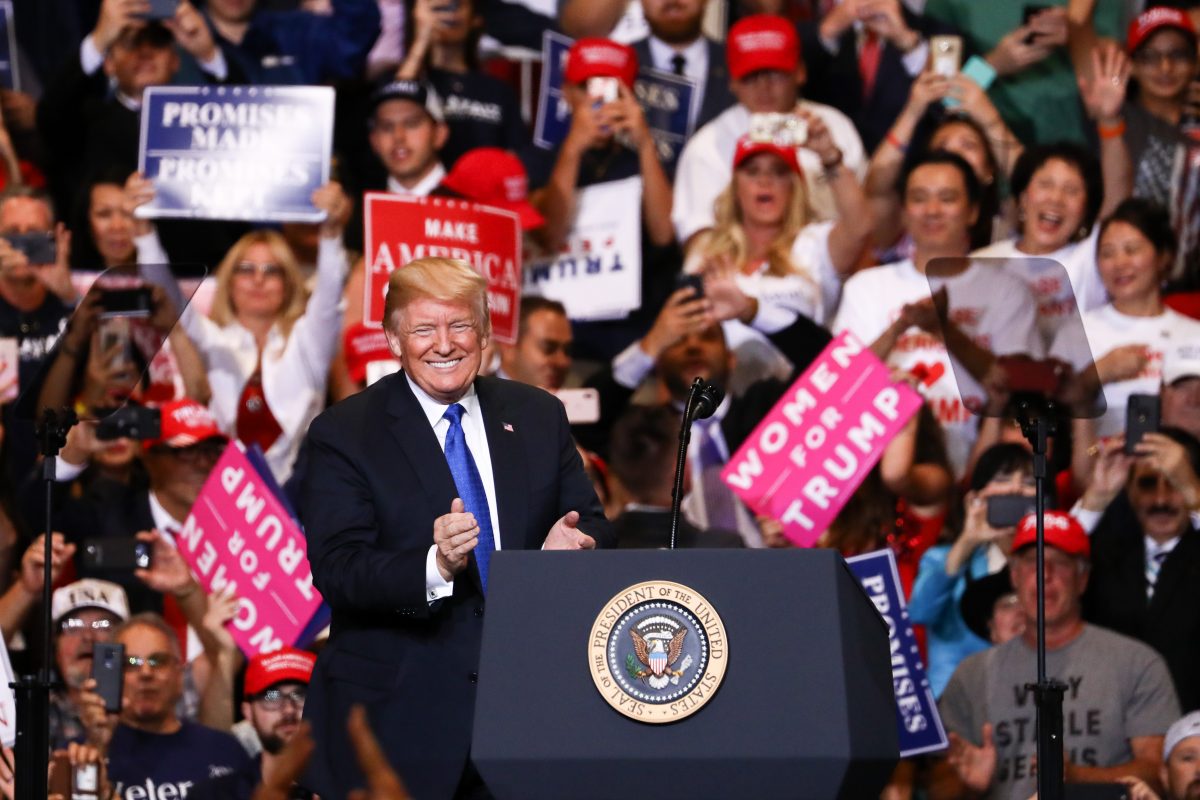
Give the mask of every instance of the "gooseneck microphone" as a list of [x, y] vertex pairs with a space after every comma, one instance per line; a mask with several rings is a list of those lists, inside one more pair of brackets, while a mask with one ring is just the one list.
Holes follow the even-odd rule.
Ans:
[[676, 543], [683, 489], [683, 478], [692, 423], [696, 420], [711, 417], [719, 406], [723, 399], [723, 393], [720, 388], [697, 377], [692, 383], [682, 417], [672, 499], [669, 549], [676, 549]]

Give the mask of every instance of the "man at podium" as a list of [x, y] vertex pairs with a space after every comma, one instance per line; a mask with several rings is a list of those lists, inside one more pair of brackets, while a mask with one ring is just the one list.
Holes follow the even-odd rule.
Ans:
[[318, 747], [306, 783], [323, 797], [341, 797], [362, 781], [344, 730], [348, 712], [356, 702], [364, 705], [384, 750], [415, 798], [490, 798], [470, 761], [469, 750], [490, 559], [496, 549], [584, 549], [611, 545], [612, 533], [573, 443], [563, 406], [553, 395], [523, 384], [477, 375], [490, 332], [485, 280], [465, 262], [430, 257], [412, 262], [391, 274], [383, 322], [390, 347], [404, 369], [328, 410], [314, 421], [309, 432], [300, 506], [315, 583], [332, 609], [331, 636], [317, 661], [305, 707]]

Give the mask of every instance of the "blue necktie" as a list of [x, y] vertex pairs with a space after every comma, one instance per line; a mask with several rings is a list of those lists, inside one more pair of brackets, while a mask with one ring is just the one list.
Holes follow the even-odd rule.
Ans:
[[483, 483], [474, 459], [467, 445], [461, 422], [465, 410], [460, 404], [454, 403], [447, 408], [443, 416], [449, 423], [445, 444], [445, 456], [459, 495], [465, 505], [465, 510], [475, 516], [479, 529], [478, 543], [474, 551], [483, 589], [486, 594], [490, 559], [495, 547], [495, 543], [489, 507]]

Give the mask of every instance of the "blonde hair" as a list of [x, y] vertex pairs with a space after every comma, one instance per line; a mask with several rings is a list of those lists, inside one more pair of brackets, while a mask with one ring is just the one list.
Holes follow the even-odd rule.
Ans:
[[396, 317], [408, 304], [417, 299], [432, 299], [436, 301], [462, 303], [471, 307], [479, 335], [483, 338], [491, 337], [491, 327], [487, 294], [487, 281], [465, 261], [450, 258], [428, 257], [413, 261], [395, 270], [389, 279], [384, 312], [385, 328], [398, 333], [399, 323]]
[[258, 229], [245, 234], [231, 247], [218, 267], [216, 274], [216, 288], [214, 293], [210, 317], [217, 324], [224, 327], [236, 321], [236, 310], [232, 301], [231, 287], [235, 266], [244, 259], [247, 251], [254, 245], [262, 244], [270, 250], [273, 260], [284, 270], [284, 299], [277, 321], [286, 339], [295, 323], [306, 311], [307, 295], [302, 275], [292, 250], [280, 233], [269, 229]]
[[[707, 258], [726, 258], [740, 269], [746, 263], [749, 249], [743, 225], [742, 211], [737, 202], [735, 189], [736, 169], [734, 176], [714, 202], [714, 227], [701, 249], [701, 255]], [[808, 275], [791, 260], [791, 252], [795, 239], [813, 217], [808, 201], [807, 187], [802, 176], [792, 173], [792, 194], [780, 232], [771, 243], [766, 256], [768, 274], [778, 276], [797, 274]]]

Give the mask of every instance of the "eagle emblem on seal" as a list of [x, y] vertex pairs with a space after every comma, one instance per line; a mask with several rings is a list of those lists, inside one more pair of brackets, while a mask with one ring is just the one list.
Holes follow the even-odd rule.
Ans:
[[653, 689], [661, 689], [670, 684], [678, 684], [680, 677], [690, 668], [692, 660], [689, 655], [675, 668], [682, 652], [687, 631], [687, 627], [658, 625], [651, 624], [640, 632], [637, 627], [630, 630], [634, 652], [627, 657], [626, 668], [631, 677], [643, 681]]

